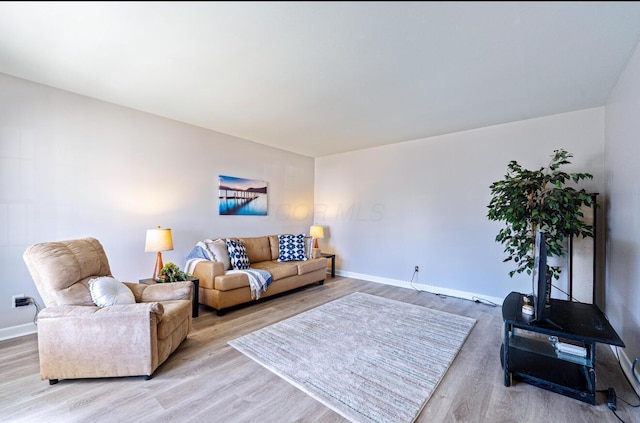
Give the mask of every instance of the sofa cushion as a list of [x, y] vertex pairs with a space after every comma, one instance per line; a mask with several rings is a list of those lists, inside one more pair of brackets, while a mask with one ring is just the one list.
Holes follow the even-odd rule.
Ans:
[[269, 237], [268, 235], [271, 252], [271, 256], [270, 260], [277, 260], [277, 259], [279, 255], [279, 246], [278, 235], [270, 235]]
[[242, 270], [250, 268], [250, 263], [247, 254], [246, 247], [242, 241], [238, 240], [227, 239], [226, 242], [230, 258], [231, 265], [234, 270]]
[[242, 241], [246, 248], [248, 258], [250, 263], [265, 261], [271, 260], [271, 251], [269, 242], [269, 238], [266, 236], [261, 237], [241, 238], [240, 237], [240, 241]]
[[227, 291], [235, 289], [249, 286], [249, 283], [247, 275], [243, 273], [233, 273], [231, 274], [219, 275], [215, 277], [214, 289], [221, 291]]
[[116, 305], [135, 304], [136, 302], [133, 292], [123, 283], [111, 277], [107, 277], [105, 276], [92, 279], [88, 281], [91, 297], [94, 303], [94, 304], [100, 307], [104, 307]]
[[214, 261], [224, 263], [224, 270], [229, 270], [233, 267], [231, 267], [230, 257], [226, 241], [222, 239], [217, 239], [214, 241], [209, 239], [204, 241], [207, 248], [213, 257]]
[[297, 262], [285, 262], [267, 261], [252, 264], [253, 269], [254, 268], [268, 271], [272, 276], [272, 281], [276, 281], [287, 277], [294, 276], [298, 274], [298, 269]]
[[305, 249], [305, 234], [298, 235], [278, 235], [279, 245], [279, 256], [277, 260], [278, 262], [295, 261], [302, 261], [307, 260]]
[[318, 270], [327, 268], [327, 259], [323, 257], [297, 263], [298, 274], [301, 275], [312, 272]]

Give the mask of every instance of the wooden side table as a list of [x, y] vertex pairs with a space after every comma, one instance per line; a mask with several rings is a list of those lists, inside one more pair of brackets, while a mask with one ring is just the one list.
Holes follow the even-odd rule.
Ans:
[[331, 253], [321, 253], [322, 256], [326, 258], [331, 260], [331, 277], [334, 278], [335, 276], [335, 259], [336, 255]]
[[[199, 279], [195, 278], [188, 278], [187, 281], [192, 281], [193, 285], [192, 312], [192, 317], [195, 318], [199, 316]], [[138, 283], [150, 285], [159, 283], [155, 279], [151, 278], [144, 279], [140, 279]]]

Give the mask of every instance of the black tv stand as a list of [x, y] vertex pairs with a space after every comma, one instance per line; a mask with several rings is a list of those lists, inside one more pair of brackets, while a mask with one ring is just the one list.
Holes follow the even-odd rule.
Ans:
[[562, 331], [563, 330], [562, 326], [559, 325], [549, 318], [544, 318], [540, 320], [535, 319], [530, 322], [533, 323], [542, 322], [554, 327], [558, 330]]
[[[595, 405], [595, 394], [596, 342], [624, 347], [625, 345], [597, 305], [551, 299], [551, 307], [548, 319], [537, 321], [522, 313], [522, 293], [512, 292], [505, 299], [502, 309], [504, 324], [504, 338], [501, 350], [501, 360], [504, 370], [504, 386], [511, 386], [514, 378], [541, 388]], [[559, 352], [550, 341], [550, 337], [555, 340], [583, 347], [585, 352], [585, 357]]]

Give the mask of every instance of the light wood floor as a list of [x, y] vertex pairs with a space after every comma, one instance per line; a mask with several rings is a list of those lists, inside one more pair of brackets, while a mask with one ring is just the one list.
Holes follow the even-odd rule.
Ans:
[[[607, 407], [604, 394], [598, 394], [597, 405], [593, 406], [522, 383], [504, 387], [499, 355], [502, 331], [501, 309], [460, 299], [440, 297], [429, 293], [338, 277], [327, 280], [324, 286], [313, 285], [285, 295], [235, 310], [221, 317], [202, 305], [199, 318], [194, 319], [194, 330], [172, 356], [146, 381], [140, 377], [79, 380], [63, 380], [52, 386], [39, 378], [37, 340], [35, 335], [0, 342], [0, 422], [154, 422], [345, 422], [345, 419], [227, 345], [227, 341], [353, 292], [364, 292], [475, 318], [477, 323], [450, 368], [416, 422], [533, 422], [538, 423], [619, 422]], [[638, 403], [609, 346], [598, 345], [597, 389], [614, 387], [619, 396], [634, 404]], [[618, 415], [627, 423], [640, 421], [640, 408], [633, 409], [618, 399]]]

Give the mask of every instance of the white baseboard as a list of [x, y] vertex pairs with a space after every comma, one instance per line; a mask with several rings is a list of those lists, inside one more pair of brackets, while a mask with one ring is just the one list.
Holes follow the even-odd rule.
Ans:
[[413, 285], [408, 281], [385, 278], [352, 272], [336, 271], [337, 275], [389, 285], [437, 294], [464, 299], [472, 301], [486, 301], [501, 306], [504, 300], [504, 298], [495, 297], [474, 293], [429, 285], [417, 283], [413, 283]]
[[32, 323], [25, 324], [6, 328], [0, 329], [0, 341], [3, 340], [10, 339], [32, 334], [37, 333], [37, 326]]
[[[623, 371], [630, 382], [636, 393], [640, 396], [640, 385], [637, 381], [632, 374], [632, 366], [633, 362], [626, 354], [625, 350], [611, 346], [612, 351], [619, 356], [620, 360], [620, 364]], [[640, 363], [636, 365], [635, 372], [637, 377], [640, 378]]]

